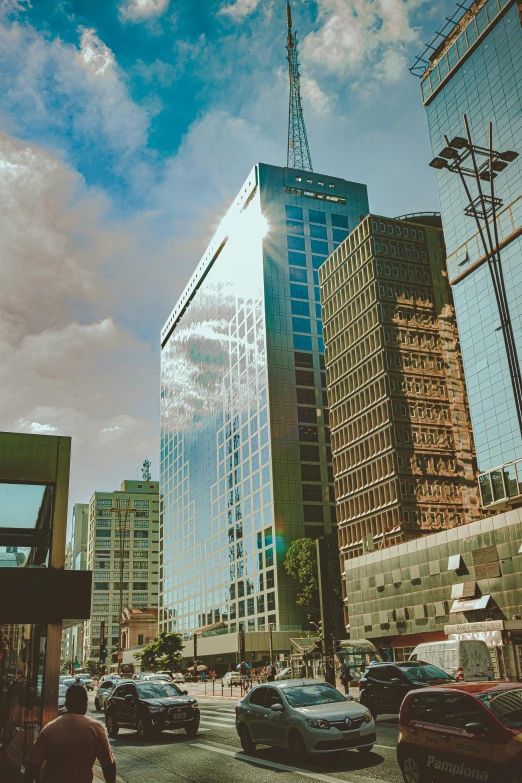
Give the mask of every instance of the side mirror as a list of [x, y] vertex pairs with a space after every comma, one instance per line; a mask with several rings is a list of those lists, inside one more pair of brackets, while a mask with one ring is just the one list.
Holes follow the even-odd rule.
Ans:
[[470, 733], [477, 734], [483, 734], [488, 732], [489, 730], [487, 726], [481, 722], [471, 722], [465, 725], [465, 730]]
[[285, 710], [283, 705], [279, 703], [276, 703], [271, 706], [271, 711], [277, 713], [283, 713]]
[[187, 690], [183, 690], [182, 693], [182, 695], [188, 695], [188, 691]]

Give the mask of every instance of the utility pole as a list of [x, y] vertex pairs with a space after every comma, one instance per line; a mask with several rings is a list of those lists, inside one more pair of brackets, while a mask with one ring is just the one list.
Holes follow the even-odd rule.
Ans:
[[323, 652], [325, 660], [325, 672], [324, 670], [325, 681], [335, 687], [335, 667], [334, 658], [335, 648], [334, 625], [334, 596], [331, 585], [329, 575], [328, 549], [327, 540], [324, 536], [316, 540], [320, 605], [322, 637], [323, 637]]
[[107, 651], [105, 643], [105, 621], [101, 621], [100, 628], [100, 635], [99, 658], [99, 663], [100, 675], [106, 674], [105, 673], [106, 664], [105, 663]]
[[197, 638], [198, 634], [194, 631], [193, 638], [193, 674], [195, 678], [197, 674], [198, 657], [197, 659]]
[[[116, 507], [111, 507], [110, 512], [118, 514], [118, 523], [117, 530], [119, 531], [120, 555], [119, 608], [118, 633], [118, 674], [121, 675], [121, 667], [123, 654], [122, 641], [122, 623], [123, 601], [124, 556], [126, 551], [125, 542], [129, 538], [129, 549], [130, 547], [130, 533], [129, 518], [132, 511], [131, 506], [131, 497], [123, 499], [116, 499]], [[130, 569], [130, 562], [128, 565], [128, 574]]]
[[273, 624], [269, 622], [269, 660], [271, 665], [273, 665]]

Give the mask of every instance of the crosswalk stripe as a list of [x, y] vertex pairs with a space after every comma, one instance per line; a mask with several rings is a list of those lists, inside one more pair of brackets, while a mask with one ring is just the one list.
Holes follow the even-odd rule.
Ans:
[[205, 720], [201, 719], [199, 723], [206, 726], [210, 726], [230, 729], [231, 728], [235, 728], [235, 723], [223, 723], [216, 721]]
[[224, 717], [231, 718], [235, 718], [235, 712], [228, 712], [213, 710], [200, 710], [201, 714], [212, 716]]

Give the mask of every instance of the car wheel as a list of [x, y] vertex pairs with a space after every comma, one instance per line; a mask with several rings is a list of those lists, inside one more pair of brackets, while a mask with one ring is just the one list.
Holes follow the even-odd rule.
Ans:
[[300, 761], [306, 760], [308, 754], [305, 742], [301, 734], [298, 730], [294, 729], [289, 733], [289, 746], [290, 752], [295, 761]]
[[243, 723], [241, 723], [238, 728], [238, 732], [240, 741], [242, 748], [245, 752], [250, 753], [255, 751], [257, 746], [253, 740], [250, 732], [247, 726]]
[[153, 729], [150, 722], [144, 716], [138, 718], [136, 729], [139, 739], [147, 741], [151, 739], [153, 734]]
[[367, 754], [371, 752], [373, 749], [373, 745], [367, 745], [369, 746], [361, 747], [357, 748], [358, 751], [363, 754]]
[[199, 721], [197, 721], [188, 726], [185, 727], [185, 731], [187, 735], [192, 737], [197, 735], [197, 734], [199, 730]]
[[424, 771], [423, 773], [416, 758], [412, 756], [406, 756], [401, 763], [401, 770], [405, 783], [424, 783], [425, 779]]
[[119, 727], [115, 721], [111, 713], [109, 713], [106, 717], [105, 721], [107, 730], [109, 737], [115, 739], [118, 735], [119, 731]]

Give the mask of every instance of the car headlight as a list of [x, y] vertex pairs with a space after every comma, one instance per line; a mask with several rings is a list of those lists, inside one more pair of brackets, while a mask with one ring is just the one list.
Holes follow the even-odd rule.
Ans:
[[166, 708], [161, 706], [157, 706], [149, 705], [148, 706], [147, 708], [150, 713], [156, 713], [163, 712]]
[[306, 722], [311, 727], [319, 729], [323, 729], [330, 730], [330, 724], [328, 720], [322, 719], [307, 719]]
[[363, 716], [363, 719], [365, 723], [369, 723], [373, 720], [372, 715], [370, 711], [366, 711]]

